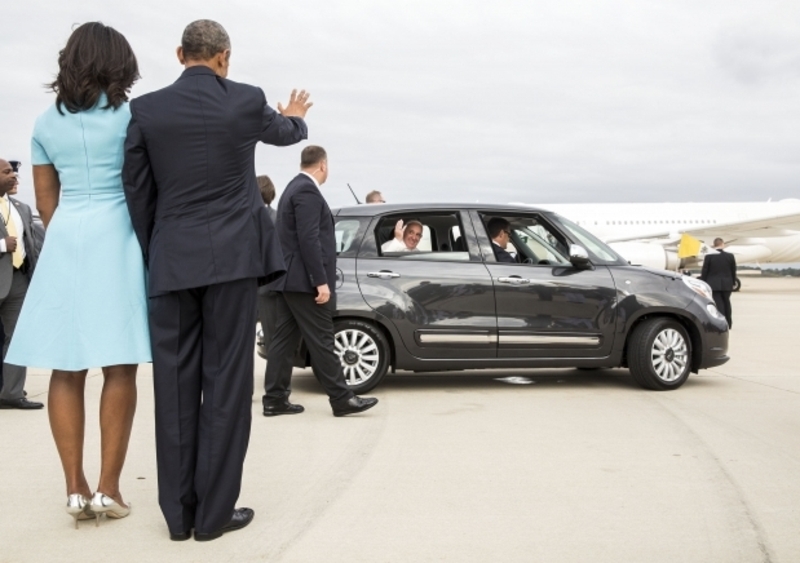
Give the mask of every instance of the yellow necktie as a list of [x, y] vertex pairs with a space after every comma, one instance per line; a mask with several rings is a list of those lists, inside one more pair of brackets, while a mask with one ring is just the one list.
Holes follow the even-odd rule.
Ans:
[[[18, 239], [18, 235], [15, 223], [11, 214], [9, 197], [0, 198], [0, 206], [2, 209], [3, 217], [8, 235]], [[12, 261], [14, 268], [19, 268], [23, 265], [23, 260], [21, 247], [22, 241], [17, 240], [18, 243], [15, 251], [13, 252]]]

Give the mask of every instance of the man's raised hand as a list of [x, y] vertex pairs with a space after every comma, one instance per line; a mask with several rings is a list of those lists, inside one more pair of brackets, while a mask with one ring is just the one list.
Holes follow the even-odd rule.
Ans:
[[286, 117], [297, 117], [304, 118], [308, 110], [313, 104], [313, 102], [307, 102], [311, 94], [302, 89], [299, 93], [294, 88], [291, 93], [288, 105], [285, 108], [279, 101], [277, 107], [279, 112]]
[[404, 228], [404, 223], [402, 219], [398, 220], [395, 226], [394, 233], [395, 238], [401, 241], [403, 240]]

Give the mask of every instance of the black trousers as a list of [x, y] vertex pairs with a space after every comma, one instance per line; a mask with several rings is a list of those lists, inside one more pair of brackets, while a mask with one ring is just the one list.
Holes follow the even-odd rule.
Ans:
[[[271, 342], [273, 338], [277, 321], [277, 308], [280, 297], [278, 293], [267, 289], [265, 285], [258, 288], [258, 319], [260, 323], [266, 348], [268, 351]], [[266, 369], [265, 371], [265, 379], [266, 377]]]
[[230, 521], [240, 492], [243, 466], [250, 435], [253, 386], [253, 353], [257, 280], [252, 278], [178, 291], [150, 298], [150, 324], [153, 358], [159, 502], [171, 534], [194, 529], [202, 533], [214, 532]]
[[329, 397], [331, 403], [346, 401], [355, 395], [347, 386], [340, 361], [334, 350], [334, 330], [332, 317], [336, 307], [334, 298], [324, 305], [317, 305], [312, 294], [299, 292], [280, 292], [275, 302], [277, 319], [272, 341], [269, 348], [266, 369], [264, 402], [288, 400], [289, 395], [294, 353], [302, 336], [310, 353], [312, 366], [316, 375]]
[[730, 298], [731, 295], [731, 291], [724, 291], [712, 290], [712, 296], [717, 308], [723, 315], [726, 318], [729, 328], [732, 328], [732, 314]]

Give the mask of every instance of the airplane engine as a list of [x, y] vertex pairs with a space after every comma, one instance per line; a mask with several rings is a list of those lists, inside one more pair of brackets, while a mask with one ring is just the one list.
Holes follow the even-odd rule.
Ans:
[[634, 242], [620, 242], [609, 244], [613, 249], [633, 265], [638, 265], [658, 269], [662, 269], [676, 271], [680, 265], [680, 259], [678, 258], [677, 251], [665, 249], [662, 245], [657, 244]]

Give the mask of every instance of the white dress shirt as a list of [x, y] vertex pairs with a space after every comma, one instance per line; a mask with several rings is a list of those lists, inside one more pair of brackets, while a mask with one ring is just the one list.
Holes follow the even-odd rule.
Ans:
[[392, 238], [392, 239], [382, 244], [381, 249], [384, 252], [418, 252], [418, 248], [411, 249], [406, 246], [405, 242], [396, 238]]

